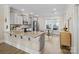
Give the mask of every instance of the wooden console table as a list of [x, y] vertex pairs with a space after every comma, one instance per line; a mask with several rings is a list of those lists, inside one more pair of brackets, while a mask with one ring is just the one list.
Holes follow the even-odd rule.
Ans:
[[60, 32], [60, 45], [62, 49], [62, 46], [66, 47], [67, 49], [71, 49], [71, 39], [72, 41], [71, 37], [71, 33], [70, 32], [62, 31], [64, 32]]

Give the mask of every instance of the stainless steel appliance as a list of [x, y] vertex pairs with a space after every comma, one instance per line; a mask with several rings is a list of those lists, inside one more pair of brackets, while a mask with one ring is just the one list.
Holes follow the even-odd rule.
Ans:
[[39, 31], [39, 28], [38, 21], [33, 21], [33, 31]]

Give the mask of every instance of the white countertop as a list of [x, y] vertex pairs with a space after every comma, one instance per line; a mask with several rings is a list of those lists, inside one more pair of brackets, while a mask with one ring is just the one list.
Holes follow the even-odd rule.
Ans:
[[19, 31], [9, 31], [11, 32], [6, 32], [11, 34], [14, 35], [19, 35], [26, 36], [27, 35], [35, 38], [43, 34], [44, 34], [44, 32], [38, 31], [27, 32]]

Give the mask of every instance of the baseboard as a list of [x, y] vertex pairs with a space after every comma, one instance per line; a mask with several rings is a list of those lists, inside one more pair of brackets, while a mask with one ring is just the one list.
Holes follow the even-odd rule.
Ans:
[[71, 54], [77, 54], [78, 52], [77, 53], [77, 48], [75, 47], [71, 47]]

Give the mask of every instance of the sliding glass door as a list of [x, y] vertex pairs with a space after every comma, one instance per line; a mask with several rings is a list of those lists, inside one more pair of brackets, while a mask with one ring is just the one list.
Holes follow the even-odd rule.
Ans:
[[45, 21], [45, 26], [46, 30], [50, 30], [51, 32], [51, 34], [59, 34], [59, 30], [60, 26], [59, 27], [60, 21], [56, 19], [50, 19]]

